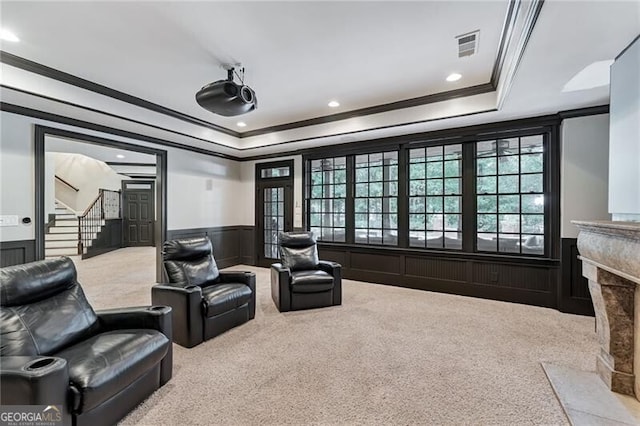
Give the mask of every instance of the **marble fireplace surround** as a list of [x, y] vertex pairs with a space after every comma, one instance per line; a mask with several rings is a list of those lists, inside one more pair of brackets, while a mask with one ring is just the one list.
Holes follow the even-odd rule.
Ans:
[[583, 265], [583, 275], [589, 280], [589, 288], [594, 305], [596, 318], [596, 327], [600, 349], [596, 362], [596, 372], [612, 391], [640, 398], [640, 222], [588, 221], [572, 221], [580, 230], [578, 237], [578, 247]]

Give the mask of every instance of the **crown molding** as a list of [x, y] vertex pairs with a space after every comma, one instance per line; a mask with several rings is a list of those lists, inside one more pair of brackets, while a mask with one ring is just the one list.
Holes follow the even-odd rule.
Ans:
[[608, 114], [610, 109], [608, 104], [590, 107], [580, 108], [569, 110], [562, 111], [558, 112], [558, 115], [562, 121], [563, 120], [569, 118], [583, 117], [587, 116], [604, 114]]
[[140, 98], [91, 81], [18, 56], [4, 51], [0, 51], [0, 62], [13, 67], [36, 74], [105, 96], [146, 109], [184, 121], [188, 123], [202, 126], [235, 137], [241, 137], [238, 132], [223, 127], [169, 108]]
[[168, 128], [152, 124], [127, 117], [111, 113], [105, 111], [71, 102], [22, 89], [0, 83], [0, 88], [6, 89], [54, 102], [80, 109], [96, 113], [110, 117], [152, 128], [196, 140], [208, 143], [220, 147], [232, 149], [236, 149], [235, 147], [227, 145], [223, 143], [195, 136]]
[[209, 155], [230, 160], [241, 161], [240, 157], [225, 154], [179, 143], [145, 135], [140, 133], [132, 132], [108, 126], [93, 123], [56, 114], [5, 102], [0, 102], [0, 111], [16, 114], [49, 121], [109, 134], [151, 143], [162, 146], [185, 150], [201, 154]]
[[[461, 88], [393, 102], [298, 121], [260, 128], [243, 132], [239, 132], [186, 114], [103, 85], [7, 52], [0, 50], [0, 62], [19, 69], [36, 74], [124, 102], [161, 114], [241, 139], [277, 132], [311, 126], [407, 108], [495, 91], [499, 80], [505, 53], [511, 41], [511, 36], [520, 0], [509, 0], [509, 5], [502, 30], [496, 58], [493, 67], [490, 81], [479, 85]], [[167, 131], [171, 130], [149, 124], [141, 123]], [[29, 94], [39, 96], [34, 93], [25, 91]]]

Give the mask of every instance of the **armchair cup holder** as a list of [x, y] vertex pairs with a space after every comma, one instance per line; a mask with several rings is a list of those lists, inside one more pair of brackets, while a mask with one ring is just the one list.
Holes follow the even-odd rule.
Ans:
[[56, 358], [51, 357], [47, 357], [45, 358], [41, 358], [32, 362], [29, 364], [25, 366], [25, 370], [30, 371], [32, 371], [44, 368], [49, 366], [53, 364], [57, 361]]

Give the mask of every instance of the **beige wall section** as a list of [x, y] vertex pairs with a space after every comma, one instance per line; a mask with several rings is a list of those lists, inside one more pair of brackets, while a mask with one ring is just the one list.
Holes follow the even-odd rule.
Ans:
[[168, 217], [168, 229], [182, 229], [242, 225], [241, 212], [247, 210], [243, 198], [237, 196], [242, 192], [242, 184], [240, 176], [240, 163], [216, 157], [171, 149], [168, 155]]
[[561, 238], [577, 238], [578, 230], [570, 221], [575, 220], [610, 220], [607, 207], [608, 202], [609, 150], [609, 114], [598, 115], [565, 119], [562, 123], [561, 132], [562, 150], [561, 173]]
[[240, 214], [242, 225], [255, 226], [255, 167], [257, 163], [265, 163], [294, 159], [294, 227], [298, 228], [302, 227], [302, 217], [304, 197], [302, 183], [302, 155], [281, 157], [265, 160], [241, 162], [241, 175], [242, 183], [240, 192], [242, 199], [242, 205], [247, 206]]

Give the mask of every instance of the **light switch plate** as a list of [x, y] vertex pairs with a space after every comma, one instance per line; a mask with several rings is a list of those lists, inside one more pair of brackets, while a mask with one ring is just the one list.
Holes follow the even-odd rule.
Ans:
[[16, 215], [0, 215], [0, 226], [18, 226], [18, 216]]

